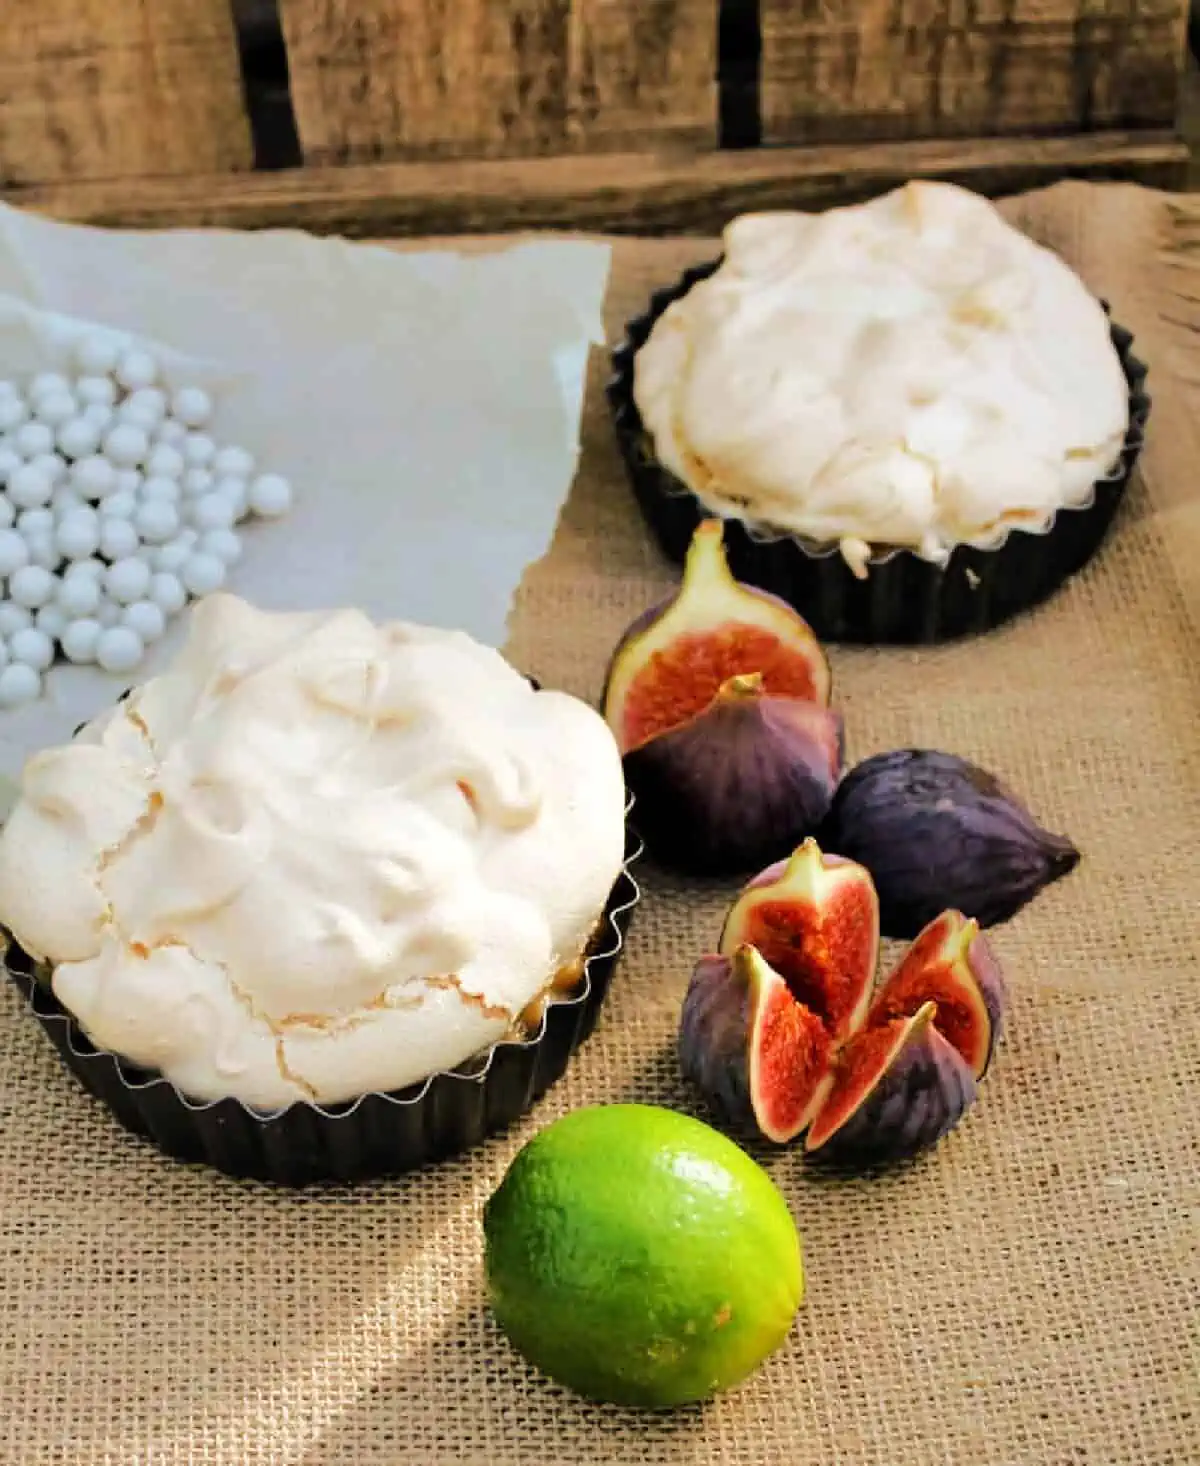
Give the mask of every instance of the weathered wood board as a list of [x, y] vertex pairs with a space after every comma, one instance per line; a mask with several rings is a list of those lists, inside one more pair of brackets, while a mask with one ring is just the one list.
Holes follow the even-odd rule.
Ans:
[[431, 0], [280, 0], [295, 114], [306, 161], [321, 163], [428, 157], [534, 155], [576, 150], [596, 151], [669, 142], [715, 145], [717, 110], [717, 0]]
[[585, 160], [573, 155], [548, 158], [359, 164], [189, 179], [83, 184], [24, 190], [13, 200], [52, 215], [97, 224], [151, 227], [198, 225], [244, 228], [292, 227], [364, 237], [429, 236], [548, 229], [646, 235], [669, 234], [715, 235], [735, 213], [766, 208], [816, 208], [867, 197], [914, 177], [947, 178], [988, 194], [1016, 192], [1067, 176], [1134, 180], [1160, 188], [1179, 187], [1189, 152], [1171, 131], [1142, 130], [1136, 133], [1098, 133], [1083, 137], [892, 143], [657, 154], [604, 154]]
[[[136, 226], [219, 224], [249, 228], [294, 225], [358, 235], [589, 228], [628, 233], [711, 232], [734, 212], [760, 207], [817, 207], [868, 195], [913, 176], [954, 178], [984, 192], [1003, 192], [1064, 176], [1123, 177], [1169, 188], [1179, 182], [1188, 152], [1176, 132], [1187, 0], [192, 0], [0, 0], [0, 194], [62, 217]], [[298, 124], [285, 160], [254, 159], [233, 21], [253, 13], [255, 38], [269, 33], [276, 58], [273, 95]], [[717, 131], [734, 118], [739, 142], [765, 145], [723, 150]], [[284, 35], [272, 28], [277, 3]]]
[[3, 0], [0, 21], [0, 185], [160, 175], [210, 174], [251, 167], [252, 150], [229, 0]]
[[762, 134], [765, 141], [842, 142], [923, 137], [986, 136], [1169, 126], [1175, 120], [1185, 49], [1187, 5], [1179, 0], [760, 0]]

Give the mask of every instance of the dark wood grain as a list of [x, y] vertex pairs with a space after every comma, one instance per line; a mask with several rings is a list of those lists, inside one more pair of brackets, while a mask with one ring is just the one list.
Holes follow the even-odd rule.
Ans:
[[622, 148], [650, 141], [716, 141], [716, 0], [512, 0], [280, 0], [296, 119], [305, 156], [312, 163], [431, 157], [492, 157]]
[[811, 142], [1050, 133], [1101, 128], [1172, 126], [1177, 113], [1188, 7], [1187, 0], [798, 0], [760, 0], [762, 40], [761, 101], [765, 140]]
[[0, 0], [0, 185], [161, 174], [204, 174], [251, 166], [252, 152], [229, 0], [40, 0]]
[[288, 52], [292, 97], [303, 152], [309, 162], [359, 161], [419, 155], [473, 156], [553, 150], [560, 145], [565, 130], [565, 72], [567, 53], [567, 0], [307, 0], [280, 0], [279, 11]]
[[1184, 176], [1189, 150], [1170, 130], [1038, 140], [1007, 139], [670, 154], [623, 154], [516, 161], [359, 165], [291, 170], [255, 175], [140, 181], [11, 191], [9, 201], [60, 217], [101, 224], [141, 227], [200, 225], [244, 228], [293, 227], [360, 237], [389, 237], [541, 229], [644, 234], [715, 235], [733, 214], [753, 209], [824, 206], [870, 196], [914, 176], [953, 179], [993, 196], [1070, 177], [1128, 179], [1163, 188], [1178, 187]]
[[568, 139], [572, 144], [592, 151], [669, 143], [716, 144], [718, 115], [717, 72], [718, 12], [714, 0], [572, 0], [567, 77]]

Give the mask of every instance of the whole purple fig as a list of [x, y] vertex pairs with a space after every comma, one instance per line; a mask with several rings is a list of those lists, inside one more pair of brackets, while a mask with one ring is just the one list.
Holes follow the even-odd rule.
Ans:
[[1074, 870], [1081, 856], [1070, 840], [1042, 828], [1019, 798], [995, 776], [960, 756], [932, 750], [904, 749], [869, 757], [844, 776], [834, 796], [820, 836], [823, 847], [858, 862], [871, 872], [879, 898], [882, 933], [889, 938], [911, 939], [946, 909], [957, 910], [986, 929], [1010, 919], [1050, 884]]

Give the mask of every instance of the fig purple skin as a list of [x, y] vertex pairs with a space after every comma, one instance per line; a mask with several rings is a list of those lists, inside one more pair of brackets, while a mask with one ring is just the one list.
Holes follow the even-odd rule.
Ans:
[[849, 771], [840, 782], [819, 837], [824, 847], [863, 864], [871, 873], [879, 895], [882, 933], [889, 938], [912, 939], [944, 909], [954, 908], [989, 928], [1011, 919], [1049, 885], [1076, 869], [1081, 854], [1070, 841], [1043, 828], [1016, 795], [994, 776], [964, 758], [934, 750], [904, 749], [868, 758]]
[[990, 1042], [980, 1079], [990, 1066], [997, 1046], [1004, 1032], [1006, 1011], [1008, 1006], [1008, 992], [1002, 969], [991, 948], [982, 934], [978, 934], [970, 945], [969, 961], [989, 1017], [990, 1029]]
[[766, 695], [748, 686], [755, 678], [734, 678], [706, 710], [686, 724], [631, 750], [624, 758], [625, 777], [635, 800], [637, 827], [651, 857], [666, 867], [693, 875], [730, 875], [755, 870], [792, 850], [820, 826], [829, 809], [845, 755], [842, 715], [816, 704]]
[[909, 1161], [934, 1146], [957, 1125], [978, 1096], [977, 1084], [969, 1068], [955, 1049], [930, 1025], [909, 1040], [863, 1103], [817, 1150], [807, 1152], [811, 1161], [857, 1170], [881, 1168]]
[[677, 1043], [679, 1065], [683, 1077], [698, 1088], [721, 1123], [745, 1138], [759, 1133], [749, 1088], [747, 1041], [751, 1022], [749, 988], [734, 977], [732, 958], [708, 954], [697, 961], [682, 1006]]

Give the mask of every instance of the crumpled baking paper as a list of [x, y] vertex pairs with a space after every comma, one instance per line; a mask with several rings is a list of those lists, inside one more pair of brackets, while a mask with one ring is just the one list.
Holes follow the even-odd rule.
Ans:
[[[242, 525], [244, 550], [225, 587], [264, 607], [284, 609], [356, 605], [376, 619], [407, 619], [461, 628], [488, 644], [503, 647], [510, 606], [524, 569], [545, 554], [575, 472], [588, 349], [604, 340], [601, 314], [610, 261], [609, 246], [589, 241], [535, 240], [485, 253], [410, 252], [287, 231], [113, 231], [59, 223], [0, 204], [0, 378], [64, 367], [77, 336], [104, 327], [158, 353], [168, 385], [200, 384], [215, 394], [214, 439], [247, 447], [261, 467], [290, 477], [297, 501], [288, 518]], [[60, 664], [50, 670], [41, 702], [0, 715], [0, 817], [11, 804], [11, 782], [32, 750], [65, 740], [133, 681], [150, 676], [168, 660], [186, 631], [186, 609], [131, 676]]]

